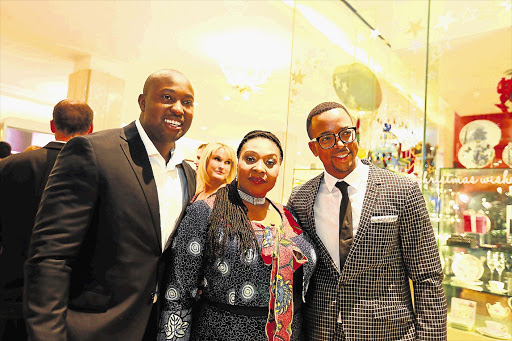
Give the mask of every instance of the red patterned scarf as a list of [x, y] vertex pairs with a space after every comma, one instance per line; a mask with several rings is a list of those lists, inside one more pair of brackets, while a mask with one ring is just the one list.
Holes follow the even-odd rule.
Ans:
[[266, 226], [256, 222], [251, 222], [256, 235], [262, 237], [261, 255], [265, 264], [272, 266], [270, 282], [270, 291], [269, 312], [266, 327], [266, 333], [269, 341], [284, 340], [289, 341], [291, 336], [291, 325], [293, 318], [293, 274], [300, 266], [308, 261], [306, 257], [292, 240], [296, 237], [300, 235], [302, 231], [293, 217], [290, 212], [280, 205], [279, 206], [272, 204], [279, 212], [283, 223], [277, 226], [273, 224]]

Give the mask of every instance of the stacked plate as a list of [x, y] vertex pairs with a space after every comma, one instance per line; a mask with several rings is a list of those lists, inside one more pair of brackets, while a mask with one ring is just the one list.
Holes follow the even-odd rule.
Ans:
[[472, 255], [468, 254], [457, 254], [452, 264], [452, 270], [455, 276], [452, 281], [473, 286], [483, 285], [483, 283], [480, 279], [484, 272], [484, 267], [480, 259]]
[[465, 125], [461, 130], [459, 134], [459, 140], [462, 144], [462, 146], [459, 150], [458, 155], [459, 162], [466, 168], [482, 168], [487, 166], [493, 161], [495, 154], [494, 147], [499, 144], [502, 135], [500, 127], [494, 122], [487, 120], [475, 120]]
[[502, 340], [510, 340], [512, 336], [508, 333], [502, 330], [489, 329], [488, 327], [478, 327], [480, 328], [476, 328], [476, 331], [481, 334], [485, 336], [486, 336]]

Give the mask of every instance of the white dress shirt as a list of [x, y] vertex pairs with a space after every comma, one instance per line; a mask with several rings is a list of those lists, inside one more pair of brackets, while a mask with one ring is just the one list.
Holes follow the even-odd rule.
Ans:
[[165, 249], [168, 239], [176, 227], [177, 221], [183, 209], [187, 202], [188, 197], [187, 184], [183, 169], [176, 166], [182, 163], [184, 159], [184, 155], [176, 144], [175, 149], [171, 151], [171, 157], [167, 165], [165, 160], [156, 148], [144, 130], [138, 118], [135, 122], [139, 133], [146, 149], [152, 169], [157, 189], [159, 207], [161, 231], [162, 251]]
[[345, 181], [349, 185], [348, 190], [351, 207], [353, 231], [353, 236], [355, 236], [357, 231], [362, 210], [363, 202], [367, 186], [369, 170], [369, 166], [362, 163], [359, 158], [355, 158], [357, 163], [355, 169], [343, 179], [337, 179], [325, 171], [314, 205], [314, 213], [316, 232], [329, 252], [337, 267], [340, 272], [339, 245], [339, 212], [342, 194], [335, 184], [339, 181]]

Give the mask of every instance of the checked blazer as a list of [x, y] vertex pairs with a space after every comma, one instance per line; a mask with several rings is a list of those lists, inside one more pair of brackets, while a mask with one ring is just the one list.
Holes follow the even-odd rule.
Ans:
[[[447, 310], [446, 299], [441, 283], [443, 276], [435, 238], [423, 197], [417, 184], [409, 179], [375, 167], [367, 160], [361, 160], [370, 167], [368, 181], [359, 226], [346, 262], [340, 273], [326, 248], [316, 233], [314, 213], [315, 200], [323, 177], [323, 173], [293, 190], [287, 205], [302, 227], [311, 237], [317, 245], [319, 259], [309, 287], [304, 308], [304, 322], [308, 340], [320, 341], [343, 340], [446, 340], [446, 318]], [[412, 281], [414, 292], [413, 300], [408, 279]], [[341, 325], [336, 321], [341, 312]]]

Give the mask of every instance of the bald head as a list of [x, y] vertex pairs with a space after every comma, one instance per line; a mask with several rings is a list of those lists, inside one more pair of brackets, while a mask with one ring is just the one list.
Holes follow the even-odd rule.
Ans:
[[146, 80], [143, 89], [143, 95], [147, 95], [148, 92], [153, 85], [170, 78], [176, 80], [174, 81], [190, 83], [188, 79], [184, 74], [179, 71], [172, 69], [162, 69], [164, 70], [157, 71], [150, 75]]
[[148, 136], [167, 162], [170, 157], [170, 150], [175, 148], [175, 142], [187, 132], [191, 125], [194, 113], [194, 92], [191, 83], [185, 75], [176, 70], [160, 70], [150, 75], [144, 84], [143, 93], [139, 95], [138, 101], [141, 112], [139, 119], [141, 124]]

